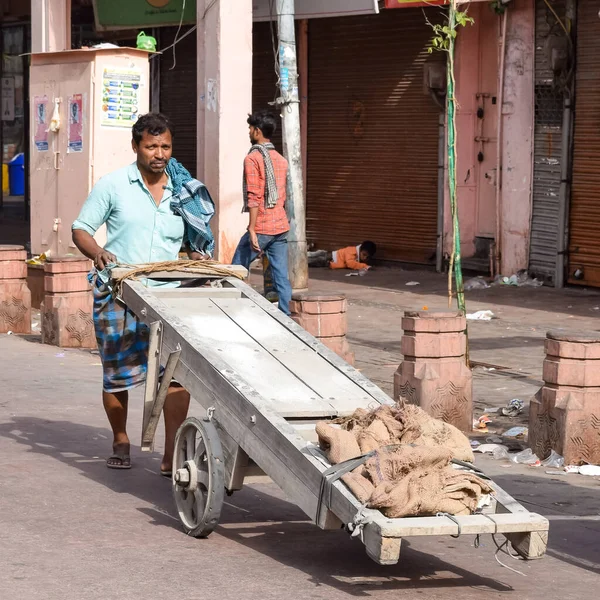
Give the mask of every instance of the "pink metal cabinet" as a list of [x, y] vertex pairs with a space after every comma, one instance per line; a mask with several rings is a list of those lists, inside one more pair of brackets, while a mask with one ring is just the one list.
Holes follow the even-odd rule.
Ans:
[[[31, 193], [31, 241], [33, 254], [48, 252], [55, 256], [78, 253], [71, 240], [71, 227], [92, 187], [104, 175], [133, 161], [134, 157], [131, 147], [131, 126], [137, 116], [149, 111], [149, 68], [147, 52], [129, 48], [109, 49], [89, 49], [37, 54], [32, 55], [30, 81], [31, 139], [30, 183]], [[55, 132], [48, 130], [55, 106], [59, 107], [60, 128]], [[130, 113], [130, 122], [116, 118], [111, 121], [108, 116], [117, 115], [122, 117]], [[96, 236], [101, 245], [105, 240], [105, 232], [101, 229]], [[40, 123], [40, 113], [46, 113], [45, 125]]]

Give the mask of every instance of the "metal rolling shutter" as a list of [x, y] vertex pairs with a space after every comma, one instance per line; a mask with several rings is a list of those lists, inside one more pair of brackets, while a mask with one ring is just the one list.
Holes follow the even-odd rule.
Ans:
[[[307, 231], [309, 240], [324, 249], [333, 249], [370, 239], [378, 243], [378, 258], [423, 263], [435, 260], [438, 183], [438, 121], [440, 109], [424, 91], [423, 66], [427, 60], [445, 61], [445, 53], [428, 54], [426, 47], [433, 36], [421, 9], [385, 10], [379, 15], [312, 20], [309, 29]], [[431, 21], [439, 18], [439, 10], [424, 9]]]
[[[160, 110], [171, 120], [174, 129], [173, 156], [187, 168], [193, 176], [196, 176], [197, 118], [197, 108], [196, 33], [191, 33], [177, 44], [175, 48], [176, 65], [173, 69], [173, 49], [169, 49], [158, 59], [152, 60], [160, 60]], [[177, 28], [161, 28], [160, 35], [160, 48], [165, 48], [173, 43]], [[182, 28], [180, 36], [185, 32], [190, 28]]]
[[[535, 109], [534, 157], [533, 176], [533, 194], [529, 270], [534, 275], [553, 282], [555, 276], [558, 240], [559, 193], [561, 180], [561, 148], [563, 101], [563, 94], [554, 86], [554, 76], [548, 60], [545, 44], [549, 35], [562, 35], [562, 31], [556, 26], [556, 21], [544, 0], [536, 0]], [[565, 4], [563, 0], [553, 2], [552, 6], [562, 19], [565, 14]]]
[[[600, 9], [600, 0], [582, 0], [578, 5], [577, 24], [577, 61], [573, 168], [570, 213], [569, 282], [587, 285], [600, 286], [600, 20], [598, 16]], [[576, 279], [572, 276], [577, 269], [583, 270], [582, 279]]]
[[[275, 69], [274, 54], [271, 29], [269, 22], [253, 22], [253, 71], [252, 94], [252, 111], [269, 110], [278, 115], [277, 109], [269, 105], [278, 95], [277, 84], [277, 75]], [[281, 120], [279, 120], [277, 130], [272, 140], [278, 151], [282, 152]], [[277, 44], [276, 24], [273, 24], [273, 33]]]

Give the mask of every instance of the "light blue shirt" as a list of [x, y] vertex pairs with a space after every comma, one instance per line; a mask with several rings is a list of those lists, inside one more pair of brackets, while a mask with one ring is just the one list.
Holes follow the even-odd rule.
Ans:
[[177, 260], [184, 234], [184, 222], [182, 217], [173, 213], [170, 206], [172, 192], [170, 178], [164, 192], [159, 206], [144, 183], [136, 162], [101, 178], [93, 188], [72, 228], [87, 231], [92, 237], [104, 223], [107, 227], [107, 242], [104, 248], [116, 256], [120, 264], [144, 264], [154, 262]]

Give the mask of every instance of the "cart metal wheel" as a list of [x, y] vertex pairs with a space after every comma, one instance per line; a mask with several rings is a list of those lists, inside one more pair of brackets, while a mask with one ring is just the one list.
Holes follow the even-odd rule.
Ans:
[[224, 500], [225, 487], [224, 478], [224, 462], [222, 448], [218, 432], [212, 421], [208, 418], [201, 420], [192, 417], [185, 420], [177, 432], [175, 444], [173, 468], [173, 492], [180, 519], [187, 534], [196, 537], [207, 537], [218, 524]]

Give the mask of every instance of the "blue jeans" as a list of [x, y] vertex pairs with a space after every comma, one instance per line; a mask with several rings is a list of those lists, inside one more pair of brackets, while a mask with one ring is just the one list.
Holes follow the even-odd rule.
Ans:
[[[286, 314], [290, 314], [289, 305], [292, 295], [292, 290], [288, 275], [288, 257], [287, 232], [273, 236], [260, 234], [257, 235], [260, 248], [267, 256], [272, 271], [273, 283], [279, 299], [279, 309]], [[244, 266], [248, 270], [251, 263], [260, 255], [251, 246], [249, 233], [247, 231], [240, 240], [231, 264]]]

